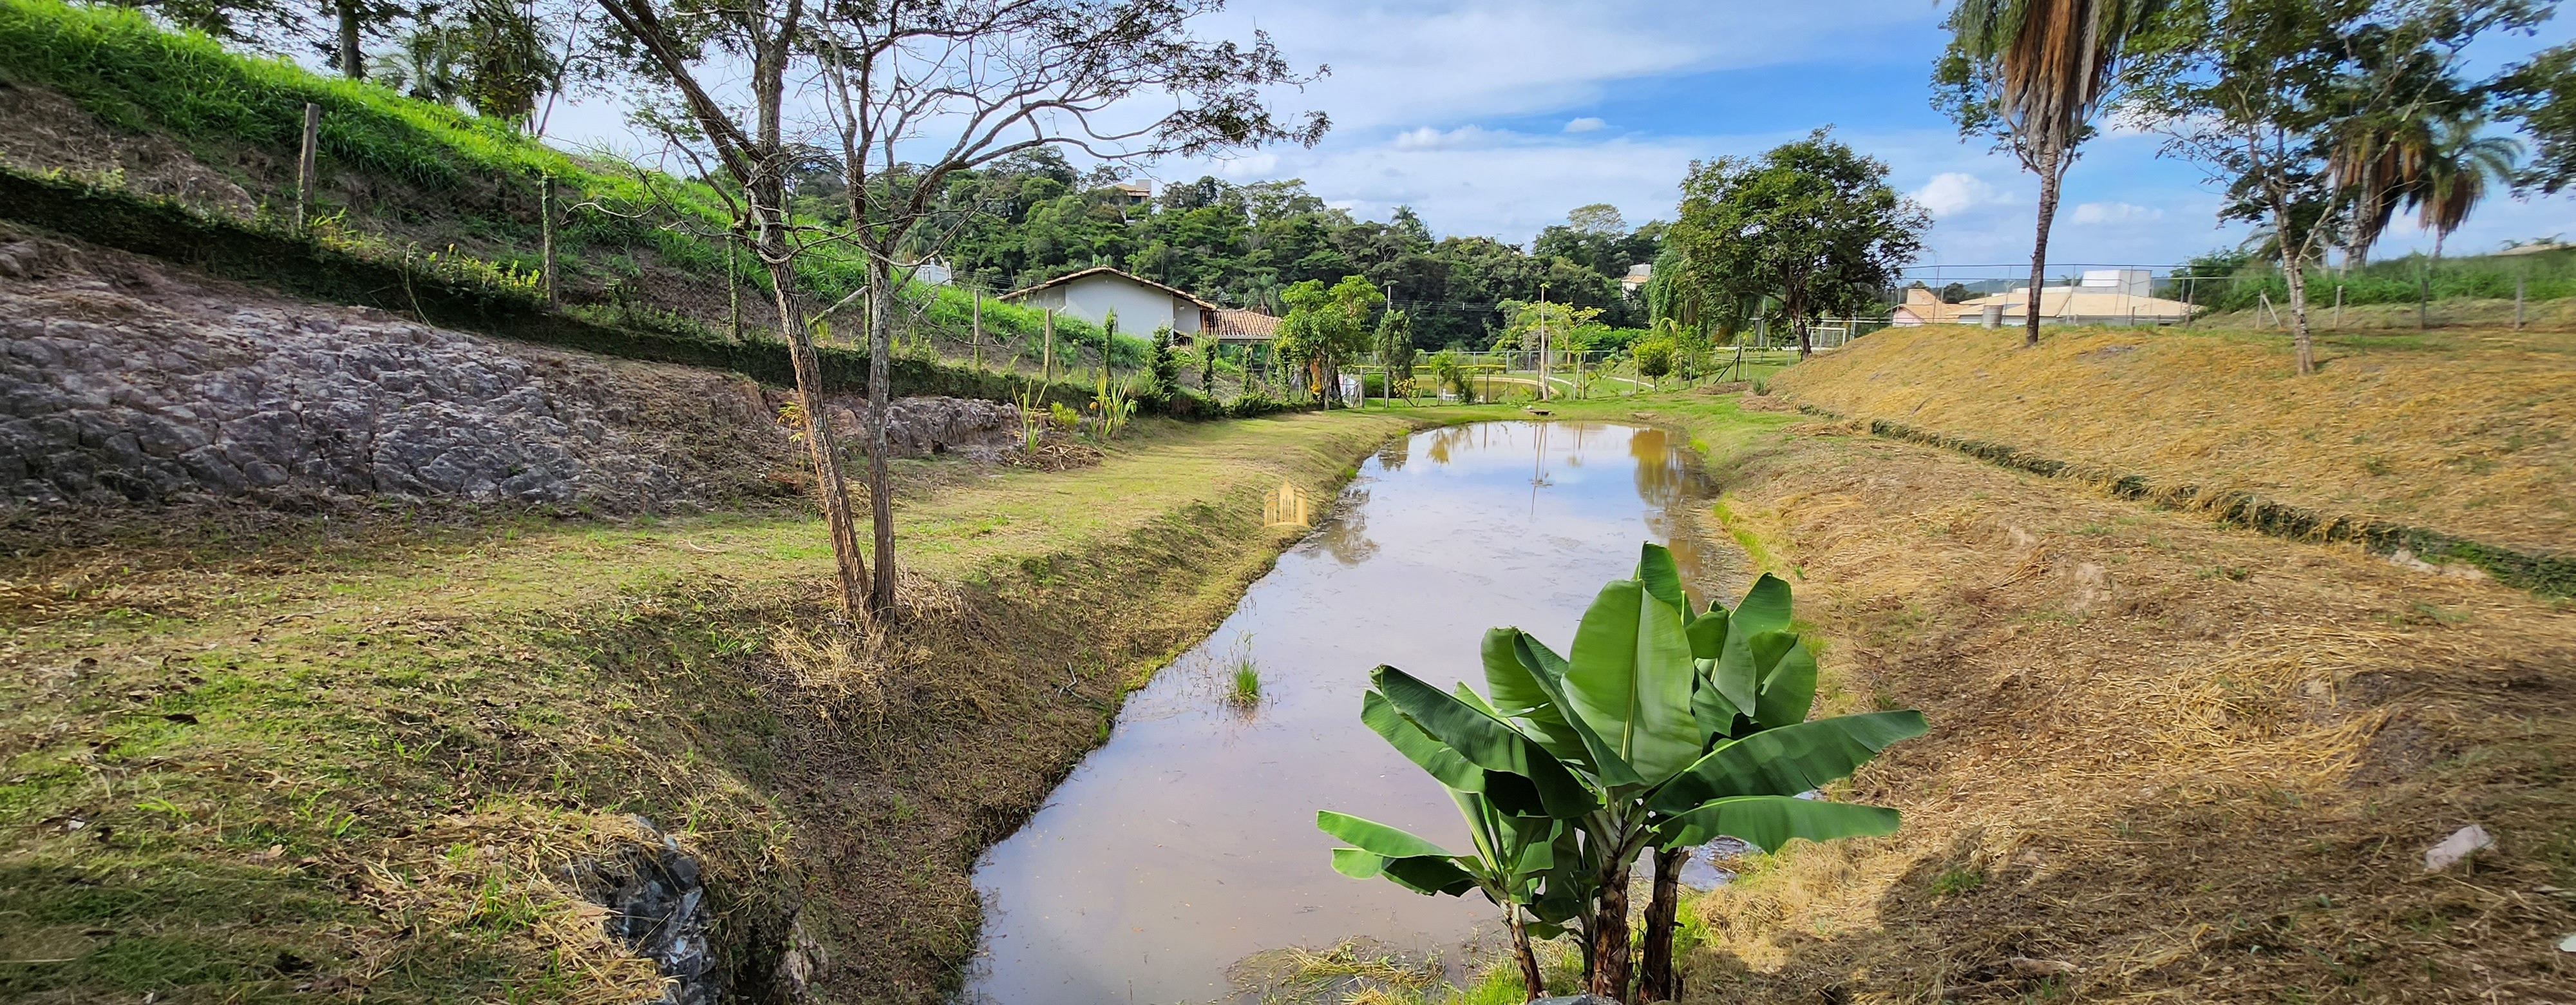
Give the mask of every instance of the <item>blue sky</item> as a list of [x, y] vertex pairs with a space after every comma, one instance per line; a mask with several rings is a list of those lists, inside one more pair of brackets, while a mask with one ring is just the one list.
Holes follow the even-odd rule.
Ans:
[[[1890, 164], [1892, 181], [1933, 210], [1936, 222], [1920, 264], [1959, 267], [2027, 261], [2037, 186], [2011, 160], [1966, 143], [1928, 103], [1926, 77], [1943, 44], [1941, 5], [1927, 0], [1806, 0], [1705, 4], [1651, 1], [1240, 0], [1201, 24], [1205, 35], [1241, 38], [1264, 28], [1299, 65], [1329, 64], [1331, 75], [1279, 102], [1329, 112], [1336, 127], [1318, 148], [1267, 150], [1221, 162], [1167, 162], [1143, 172], [1168, 181], [1212, 173], [1236, 182], [1302, 177], [1317, 195], [1364, 218], [1383, 219], [1399, 204], [1412, 205], [1438, 234], [1484, 234], [1521, 242], [1577, 205], [1608, 201], [1632, 222], [1671, 217], [1678, 182], [1692, 159], [1755, 153], [1829, 123], [1843, 140]], [[2217, 226], [2215, 196], [2192, 164], [2159, 159], [2154, 136], [2111, 134], [2091, 144], [2068, 178], [2052, 244], [2051, 262], [2165, 265], [2241, 239], [2242, 229]], [[2492, 249], [2505, 239], [2576, 233], [2576, 197], [2498, 199], [2486, 203], [2447, 247], [2460, 251]], [[2488, 68], [2569, 38], [2576, 25], [2562, 19], [2533, 37], [2498, 37], [2480, 45], [2476, 62]], [[575, 114], [558, 136], [613, 141], [632, 150], [601, 108]], [[2403, 224], [2388, 236], [2382, 255], [2430, 245], [2430, 238]]]

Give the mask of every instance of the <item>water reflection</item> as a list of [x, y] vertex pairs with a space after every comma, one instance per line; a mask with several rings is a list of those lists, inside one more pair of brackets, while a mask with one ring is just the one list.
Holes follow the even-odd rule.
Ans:
[[[1629, 573], [1641, 538], [1670, 545], [1695, 591], [1739, 592], [1744, 578], [1725, 552], [1707, 544], [1699, 515], [1708, 496], [1694, 471], [1660, 432], [1599, 424], [1488, 423], [1419, 433], [1367, 462], [1322, 528], [1279, 560], [1212, 636], [1130, 699], [1111, 741], [1086, 759], [1023, 830], [990, 851], [974, 876], [988, 908], [984, 943], [964, 997], [999, 1004], [1206, 1001], [1226, 996], [1225, 968], [1258, 950], [1366, 937], [1431, 951], [1456, 948], [1497, 915], [1481, 898], [1423, 898], [1386, 883], [1348, 880], [1329, 869], [1330, 839], [1312, 828], [1313, 811], [1329, 807], [1385, 821], [1465, 849], [1465, 829], [1436, 786], [1357, 721], [1367, 668], [1392, 662], [1436, 684], [1481, 679], [1476, 648], [1485, 628], [1511, 623], [1565, 641], [1600, 583]], [[1260, 668], [1258, 712], [1247, 716], [1224, 699], [1232, 662], [1248, 657]]]

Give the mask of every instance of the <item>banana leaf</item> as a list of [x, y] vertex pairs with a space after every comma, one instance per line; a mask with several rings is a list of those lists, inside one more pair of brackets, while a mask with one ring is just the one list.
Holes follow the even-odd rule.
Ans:
[[1651, 783], [1689, 765], [1702, 752], [1701, 735], [1690, 713], [1695, 668], [1678, 610], [1648, 596], [1638, 580], [1616, 580], [1604, 586], [1579, 623], [1563, 682], [1576, 714], [1640, 776]]
[[1776, 851], [1789, 840], [1799, 838], [1820, 842], [1839, 838], [1891, 834], [1899, 827], [1899, 813], [1892, 808], [1775, 796], [1742, 796], [1715, 800], [1673, 818], [1657, 830], [1660, 843], [1666, 849], [1704, 844], [1720, 836], [1734, 837], [1765, 851]]
[[1646, 804], [1651, 811], [1674, 817], [1720, 798], [1760, 795], [1793, 796], [1845, 777], [1891, 743], [1922, 735], [1927, 728], [1921, 713], [1908, 710], [1843, 716], [1763, 731], [1723, 744], [1664, 784]]
[[[1598, 808], [1598, 803], [1579, 779], [1541, 746], [1503, 722], [1395, 668], [1382, 665], [1372, 672], [1373, 681], [1391, 704], [1425, 732], [1480, 768], [1521, 777], [1531, 783], [1546, 815], [1560, 818], [1580, 816]], [[1487, 791], [1498, 798], [1489, 775]]]

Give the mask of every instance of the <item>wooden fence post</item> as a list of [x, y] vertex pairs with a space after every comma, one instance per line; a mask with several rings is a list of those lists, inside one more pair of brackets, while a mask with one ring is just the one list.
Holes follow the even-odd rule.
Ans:
[[321, 110], [318, 104], [308, 102], [304, 106], [294, 211], [293, 232], [300, 235], [306, 232], [316, 168], [318, 132]]
[[541, 260], [543, 291], [546, 302], [550, 307], [558, 305], [557, 276], [555, 257], [554, 182], [550, 174], [541, 177], [540, 202], [541, 230]]
[[738, 267], [739, 235], [729, 228], [726, 236], [727, 256], [726, 281], [729, 300], [729, 312], [732, 342], [739, 343], [743, 341], [743, 314]]

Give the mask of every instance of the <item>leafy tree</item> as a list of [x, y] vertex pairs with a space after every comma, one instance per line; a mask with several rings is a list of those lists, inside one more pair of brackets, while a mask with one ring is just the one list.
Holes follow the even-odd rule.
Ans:
[[[870, 302], [889, 303], [897, 286], [896, 262], [924, 257], [948, 239], [936, 224], [955, 215], [941, 197], [965, 174], [1040, 148], [1077, 149], [1096, 162], [1093, 189], [1114, 181], [1124, 164], [1170, 156], [1200, 156], [1280, 142], [1315, 143], [1329, 126], [1322, 113], [1286, 118], [1269, 107], [1265, 89], [1306, 82], [1262, 32], [1249, 45], [1200, 38], [1192, 23], [1214, 7], [1191, 0], [957, 0], [951, 2], [832, 5], [819, 8], [802, 41], [813, 56], [839, 143], [850, 222], [839, 237], [866, 254]], [[876, 576], [868, 599], [881, 618], [895, 616], [894, 528], [886, 425], [894, 311], [871, 312], [868, 424]], [[1139, 94], [1157, 94], [1157, 116], [1140, 121], [1105, 113]], [[1125, 219], [1124, 199], [1103, 205], [1058, 207], [1087, 220]]]
[[479, 113], [524, 126], [531, 125], [539, 96], [558, 86], [565, 67], [541, 34], [539, 22], [531, 10], [509, 0], [470, 0], [462, 20], [462, 65], [461, 96]]
[[2521, 123], [2536, 145], [2533, 165], [2515, 181], [2517, 186], [2552, 194], [2576, 182], [2576, 41], [2548, 49], [2508, 69], [2497, 81], [2502, 114]]
[[[826, 522], [832, 540], [841, 604], [848, 615], [865, 618], [870, 612], [867, 561], [858, 547], [835, 429], [820, 401], [821, 371], [801, 301], [794, 297], [796, 261], [805, 248], [792, 233], [786, 179], [799, 154], [783, 137], [786, 74], [810, 28], [802, 0], [753, 0], [712, 7], [666, 8], [660, 0], [598, 0], [645, 66], [644, 82], [666, 91], [681, 111], [649, 115], [675, 145], [695, 157], [702, 148], [731, 185], [728, 195], [737, 226], [769, 276], [782, 340], [788, 346]], [[703, 80], [728, 79], [736, 75], [749, 106], [719, 100]], [[876, 403], [884, 400], [882, 385], [874, 385]], [[879, 548], [881, 567], [892, 549]], [[887, 354], [878, 352], [872, 361], [881, 365]]]
[[[2227, 192], [2222, 216], [2262, 224], [2285, 282], [2297, 370], [2304, 375], [2315, 370], [2307, 307], [2305, 269], [2352, 229], [2356, 199], [2378, 199], [2387, 181], [2336, 169], [2336, 153], [2357, 135], [2385, 134], [2437, 111], [2457, 110], [2462, 95], [2482, 94], [2492, 84], [2471, 84], [2458, 77], [2461, 50], [2486, 30], [2528, 28], [2542, 13], [2520, 0], [2460, 0], [2432, 5], [2408, 0], [2200, 0], [2171, 10], [2133, 64], [2129, 108], [2167, 136], [2166, 152], [2194, 161]], [[2373, 159], [2366, 149], [2352, 159]]]
[[1939, 292], [1938, 297], [1944, 304], [1958, 304], [1974, 298], [1974, 293], [1962, 283], [1954, 282], [1945, 285]]
[[1679, 219], [1667, 232], [1667, 240], [1684, 255], [1685, 268], [1722, 310], [1776, 295], [1782, 313], [1794, 328], [1802, 356], [1812, 351], [1809, 323], [1828, 312], [1859, 313], [1895, 285], [1902, 267], [1919, 251], [1929, 218], [1922, 208], [1887, 185], [1885, 163], [1858, 154], [1820, 129], [1803, 140], [1776, 147], [1757, 158], [1723, 157], [1713, 161], [1695, 161], [1683, 183]]
[[1380, 363], [1388, 368], [1389, 394], [1396, 394], [1400, 386], [1408, 386], [1413, 378], [1413, 361], [1416, 350], [1412, 338], [1410, 317], [1403, 311], [1390, 308], [1381, 314], [1375, 333], [1373, 352]]
[[1309, 378], [1327, 403], [1339, 402], [1339, 368], [1342, 363], [1370, 350], [1370, 331], [1363, 320], [1385, 299], [1379, 289], [1360, 276], [1346, 276], [1329, 288], [1318, 280], [1305, 280], [1282, 291], [1281, 298], [1292, 310], [1279, 326], [1274, 348], [1284, 359], [1309, 367]]
[[2120, 79], [2116, 71], [2130, 38], [2145, 28], [2166, 0], [1957, 0], [1946, 22], [1953, 37], [1934, 74], [1935, 103], [1949, 113], [1964, 134], [1990, 134], [2040, 180], [2037, 233], [2032, 259], [2025, 345], [2038, 345], [2040, 320], [2036, 299], [2042, 287], [2048, 241], [2064, 173], [2076, 158], [2080, 144], [2095, 132], [2091, 120]]
[[432, 23], [417, 26], [399, 37], [393, 50], [376, 56], [371, 64], [371, 79], [416, 99], [454, 106], [464, 95], [464, 42], [450, 26]]
[[1661, 378], [1672, 372], [1676, 347], [1670, 335], [1657, 335], [1637, 342], [1630, 350], [1639, 374], [1659, 385]]

